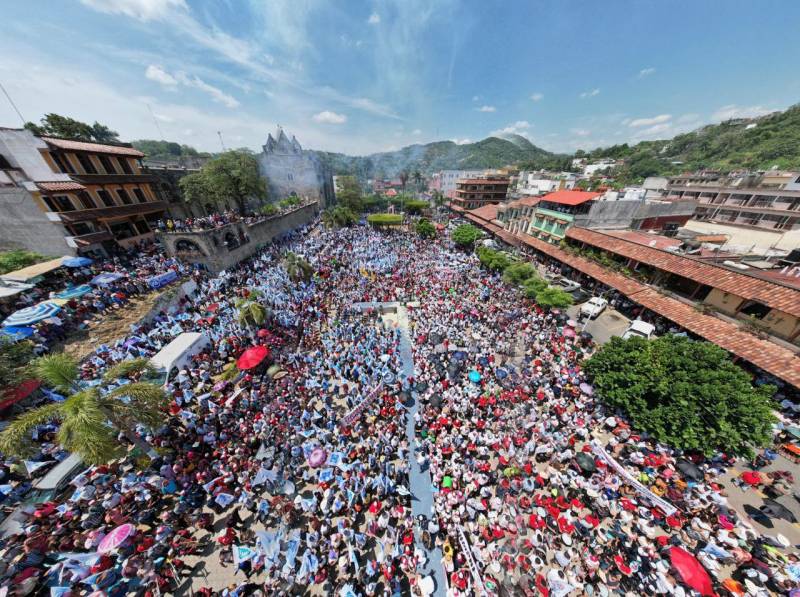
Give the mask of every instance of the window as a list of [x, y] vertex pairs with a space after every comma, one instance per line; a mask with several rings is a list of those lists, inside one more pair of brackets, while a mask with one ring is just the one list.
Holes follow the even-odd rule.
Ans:
[[117, 158], [121, 166], [124, 173], [129, 174], [133, 174], [133, 172], [127, 159], [123, 157], [119, 158]]
[[62, 173], [75, 173], [74, 169], [66, 156], [62, 156], [55, 152], [51, 152], [50, 155]]
[[146, 221], [142, 219], [143, 220], [138, 220], [134, 222], [135, 229], [137, 230], [138, 234], [146, 234], [150, 232], [150, 229]]
[[98, 190], [97, 193], [101, 200], [103, 204], [107, 207], [113, 207], [116, 205], [109, 192], [105, 190]]
[[81, 204], [84, 209], [94, 209], [96, 206], [92, 199], [86, 191], [80, 191], [78, 194], [78, 198]]
[[74, 211], [75, 208], [68, 196], [62, 195], [50, 197], [44, 195], [43, 200], [51, 212], [63, 212]]
[[89, 156], [81, 153], [76, 154], [76, 155], [83, 169], [85, 174], [97, 174], [97, 171], [94, 165]]
[[140, 188], [134, 188], [133, 191], [134, 196], [135, 196], [139, 203], [145, 203], [148, 201], [147, 200], [144, 194]]
[[101, 163], [106, 174], [116, 174], [117, 172], [108, 156], [102, 155], [98, 156]]
[[119, 197], [123, 204], [128, 205], [132, 204], [133, 203], [128, 193], [124, 188], [117, 189], [117, 193]]
[[112, 224], [109, 227], [112, 234], [114, 235], [115, 239], [120, 240], [132, 237], [137, 235], [133, 228], [129, 222], [125, 221], [120, 223]]
[[73, 236], [80, 236], [93, 233], [96, 231], [87, 223], [83, 222], [78, 223], [67, 226], [68, 229]]

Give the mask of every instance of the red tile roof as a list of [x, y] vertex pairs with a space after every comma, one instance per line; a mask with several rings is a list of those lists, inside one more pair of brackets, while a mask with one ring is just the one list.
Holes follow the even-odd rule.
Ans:
[[665, 250], [669, 247], [678, 247], [682, 245], [682, 241], [674, 238], [666, 237], [655, 234], [651, 234], [627, 230], [614, 230], [612, 231], [603, 231], [605, 234], [641, 245], [653, 247]]
[[48, 137], [41, 137], [45, 142], [54, 147], [69, 151], [81, 151], [91, 153], [100, 153], [117, 155], [121, 155], [139, 158], [144, 157], [143, 153], [131, 147], [127, 147], [110, 145], [88, 142], [68, 140]]
[[560, 190], [543, 196], [539, 199], [542, 201], [547, 201], [564, 205], [573, 206], [579, 205], [601, 196], [602, 193], [568, 190]]
[[46, 192], [64, 192], [85, 190], [85, 187], [79, 183], [72, 181], [57, 181], [53, 182], [37, 182], [36, 184], [39, 189]]
[[606, 269], [592, 261], [571, 254], [555, 246], [528, 235], [514, 235], [474, 214], [475, 210], [465, 213], [466, 217], [513, 245], [518, 246], [523, 243], [621, 292], [633, 301], [665, 317], [680, 326], [716, 344], [736, 356], [746, 360], [770, 374], [800, 389], [800, 357], [791, 350], [767, 340], [763, 340], [743, 330], [739, 326], [699, 312], [692, 306], [662, 294], [648, 286]]
[[753, 300], [793, 316], [800, 317], [800, 291], [752, 276], [685, 256], [676, 254], [624, 240], [605, 233], [578, 227], [572, 227], [567, 230], [566, 237], [586, 243], [674, 274], [721, 290], [748, 300]]
[[497, 219], [498, 209], [498, 204], [490, 203], [469, 211], [473, 214], [484, 220], [490, 221]]

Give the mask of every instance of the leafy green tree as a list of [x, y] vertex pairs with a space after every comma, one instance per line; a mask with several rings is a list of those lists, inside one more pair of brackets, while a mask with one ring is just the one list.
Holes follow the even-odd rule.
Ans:
[[337, 185], [336, 194], [337, 202], [344, 207], [355, 213], [361, 213], [364, 208], [362, 200], [362, 192], [360, 184], [355, 176], [337, 176]]
[[751, 456], [754, 448], [768, 445], [771, 439], [771, 426], [774, 421], [772, 397], [776, 388], [768, 385], [754, 387], [748, 374], [732, 362], [725, 351], [712, 343], [669, 335], [651, 341], [636, 337], [626, 340], [614, 337], [586, 363], [586, 371], [591, 376], [596, 394], [609, 405], [625, 412], [636, 428], [647, 432], [658, 440], [685, 450], [698, 450], [709, 456], [719, 450], [734, 454]]
[[527, 280], [537, 276], [537, 270], [531, 263], [525, 262], [516, 262], [505, 269], [503, 277], [506, 282], [516, 286], [521, 285]]
[[25, 368], [29, 363], [33, 354], [33, 343], [29, 341], [14, 342], [6, 336], [0, 336], [0, 388], [14, 386], [26, 378]]
[[422, 217], [416, 224], [415, 228], [418, 235], [423, 238], [431, 239], [436, 237], [436, 229], [434, 225], [428, 220]]
[[[146, 382], [134, 382], [116, 387], [104, 394], [99, 387], [85, 388], [78, 385], [78, 363], [63, 352], [36, 359], [31, 366], [35, 377], [68, 397], [62, 402], [50, 403], [27, 411], [16, 418], [0, 433], [0, 449], [3, 453], [23, 458], [28, 457], [37, 452], [32, 440], [32, 432], [41, 425], [54, 422], [60, 423], [56, 439], [66, 449], [77, 454], [88, 464], [101, 464], [120, 457], [126, 453], [125, 445], [117, 439], [120, 435], [145, 453], [154, 456], [155, 452], [136, 432], [137, 425], [155, 429], [164, 423], [164, 410], [169, 401], [162, 388]], [[136, 374], [136, 367], [129, 367], [125, 374], [132, 376]]]
[[547, 286], [536, 293], [535, 302], [541, 307], [547, 309], [564, 309], [572, 305], [574, 301], [570, 294], [560, 289], [551, 286]]
[[322, 214], [322, 222], [328, 227], [348, 227], [354, 225], [358, 219], [357, 215], [347, 208], [341, 205], [339, 205], [326, 209]]
[[261, 214], [268, 216], [273, 216], [279, 212], [278, 208], [272, 203], [266, 203], [259, 210]]
[[537, 294], [549, 286], [544, 279], [535, 276], [525, 280], [521, 285], [522, 291], [527, 298], [536, 300]]
[[52, 258], [35, 252], [18, 249], [15, 250], [0, 252], [0, 275], [51, 259]]
[[499, 272], [503, 272], [515, 262], [507, 253], [489, 248], [489, 247], [480, 246], [476, 248], [476, 253], [482, 265], [488, 269]]
[[237, 310], [237, 317], [239, 324], [243, 327], [257, 328], [262, 326], [266, 320], [268, 315], [268, 311], [253, 295], [239, 299], [234, 303]]
[[246, 213], [247, 200], [252, 198], [263, 202], [267, 197], [266, 180], [261, 177], [257, 159], [252, 153], [244, 150], [234, 150], [226, 152], [211, 160], [202, 167], [200, 173], [207, 178], [208, 187], [217, 203], [227, 202], [237, 204], [240, 213]]
[[463, 248], [471, 248], [477, 240], [483, 236], [483, 234], [480, 229], [470, 224], [461, 224], [451, 234], [452, 241], [457, 245]]
[[222, 207], [219, 202], [221, 198], [215, 194], [209, 177], [202, 171], [186, 175], [179, 179], [178, 184], [185, 202], [203, 206], [209, 203]]
[[412, 177], [417, 188], [417, 190], [421, 190], [422, 189], [422, 185], [424, 178], [420, 171], [418, 169], [413, 172]]
[[295, 281], [309, 281], [314, 273], [313, 267], [305, 260], [293, 252], [287, 252], [284, 257], [284, 265], [290, 278]]
[[429, 208], [429, 202], [422, 200], [410, 200], [405, 203], [405, 211], [410, 214], [414, 215], [422, 213], [425, 210]]
[[48, 112], [40, 121], [38, 125], [32, 122], [25, 123], [24, 127], [37, 135], [44, 136], [50, 136], [74, 140], [104, 143], [119, 143], [119, 136], [117, 132], [102, 124], [95, 122], [91, 125], [71, 118]]

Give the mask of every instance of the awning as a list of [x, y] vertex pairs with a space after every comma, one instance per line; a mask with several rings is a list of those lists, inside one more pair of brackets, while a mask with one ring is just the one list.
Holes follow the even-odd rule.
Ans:
[[30, 289], [35, 286], [32, 284], [26, 284], [21, 282], [17, 282], [9, 280], [4, 280], [0, 279], [0, 299], [16, 295], [22, 292]]
[[32, 265], [0, 276], [1, 279], [22, 282], [26, 282], [33, 279], [59, 268], [62, 267], [64, 259], [70, 259], [72, 256], [63, 256], [48, 261]]

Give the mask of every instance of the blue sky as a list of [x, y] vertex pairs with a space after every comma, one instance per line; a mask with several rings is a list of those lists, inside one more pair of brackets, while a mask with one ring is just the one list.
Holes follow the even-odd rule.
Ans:
[[[521, 133], [545, 149], [561, 151], [671, 136], [707, 123], [784, 108], [800, 100], [800, 78], [796, 74], [800, 45], [795, 29], [800, 17], [800, 3], [793, 0], [766, 3], [734, 0], [552, 0], [548, 2], [513, 0], [208, 0], [53, 0], [7, 3], [3, 9], [4, 28], [0, 41], [0, 79], [27, 120], [36, 120], [49, 111], [110, 125], [125, 139], [163, 137], [207, 150], [219, 150], [219, 130], [227, 146], [258, 148], [279, 123], [306, 147], [360, 154], [440, 139], [474, 141], [502, 131]], [[20, 120], [0, 95], [0, 126], [17, 126]]]

